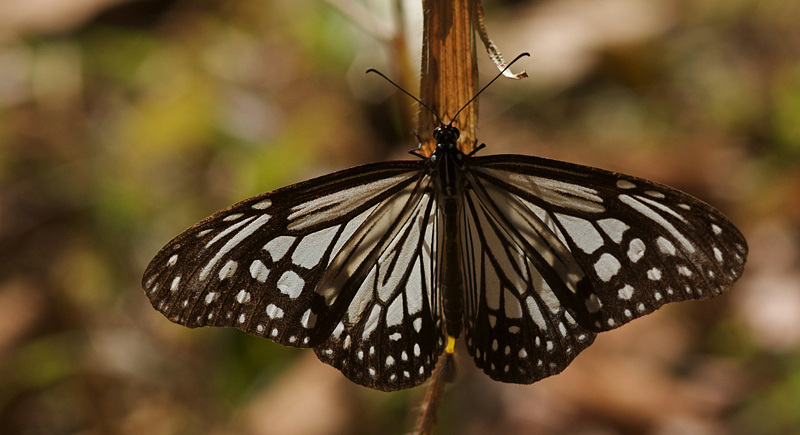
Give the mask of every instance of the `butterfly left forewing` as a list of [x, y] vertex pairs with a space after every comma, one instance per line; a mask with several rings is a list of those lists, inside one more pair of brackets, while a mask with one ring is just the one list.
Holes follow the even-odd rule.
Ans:
[[[570, 251], [571, 261], [578, 265], [582, 275], [563, 291], [557, 291], [556, 295], [582, 326], [597, 331], [612, 329], [653, 311], [668, 302], [712, 297], [726, 291], [742, 273], [748, 247], [741, 233], [720, 212], [699, 200], [667, 186], [630, 176], [583, 166], [533, 157], [500, 155], [473, 159], [475, 176], [483, 183], [507, 194], [516, 211], [510, 214], [534, 222], [534, 226], [548, 226], [560, 242], [550, 250], [553, 258], [563, 258], [564, 247]], [[538, 266], [545, 272], [557, 265], [546, 261]]]
[[254, 335], [265, 337], [289, 346], [313, 347], [328, 337], [335, 323], [329, 317], [332, 310], [316, 287], [330, 263], [350, 238], [380, 205], [422, 177], [420, 162], [392, 162], [367, 165], [331, 174], [245, 200], [205, 219], [171, 240], [152, 260], [143, 277], [143, 286], [153, 306], [174, 322], [190, 327], [211, 326], [232, 326]]

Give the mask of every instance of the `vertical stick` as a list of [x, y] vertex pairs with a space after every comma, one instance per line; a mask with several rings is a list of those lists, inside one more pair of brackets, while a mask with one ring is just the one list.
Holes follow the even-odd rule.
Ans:
[[[473, 23], [476, 16], [476, 0], [423, 0], [424, 21], [421, 72], [420, 99], [439, 114], [445, 124], [452, 121], [451, 117], [468, 102], [477, 91], [478, 79], [475, 37]], [[458, 147], [467, 154], [474, 146], [476, 131], [478, 107], [477, 102], [472, 102], [452, 124], [461, 131]], [[439, 123], [433, 115], [423, 109], [418, 112], [417, 129], [423, 141], [423, 150], [427, 155], [433, 152], [435, 144], [432, 138], [432, 133]]]
[[[461, 112], [456, 120], [451, 119], [478, 92], [478, 77], [474, 25], [478, 0], [423, 0], [424, 27], [421, 66], [420, 99], [440, 116], [442, 122], [452, 123], [461, 133], [458, 144], [462, 152], [470, 153], [475, 143], [478, 107], [477, 102], [473, 102]], [[436, 412], [446, 383], [451, 382], [456, 374], [453, 352], [453, 342], [448, 342], [448, 349], [441, 357], [440, 364], [429, 382], [428, 391], [422, 404], [414, 433], [418, 435], [430, 434], [436, 422]], [[422, 140], [422, 152], [430, 156], [436, 146], [431, 134], [439, 125], [439, 119], [423, 108], [419, 108], [417, 130]]]

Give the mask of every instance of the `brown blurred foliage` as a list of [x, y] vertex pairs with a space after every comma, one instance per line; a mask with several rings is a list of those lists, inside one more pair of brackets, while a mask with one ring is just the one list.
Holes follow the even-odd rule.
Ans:
[[[158, 248], [185, 227], [235, 200], [358, 163], [402, 157], [415, 141], [398, 114], [412, 105], [381, 81], [361, 73], [371, 66], [393, 75], [391, 65], [414, 60], [389, 58], [384, 32], [393, 22], [389, 3], [360, 3], [382, 27], [342, 14], [349, 2], [179, 0], [0, 1], [0, 426], [2, 434], [402, 434], [411, 427], [420, 389], [388, 394], [358, 388], [307, 351], [296, 351], [231, 330], [190, 330], [174, 325], [151, 308], [140, 287], [141, 271]], [[745, 275], [729, 294], [708, 302], [672, 305], [616, 331], [603, 334], [564, 373], [530, 386], [496, 384], [465, 359], [460, 359], [460, 380], [446, 390], [438, 434], [800, 434], [800, 32], [800, 3], [793, 0], [547, 0], [486, 3], [489, 34], [508, 57], [527, 50], [534, 56], [521, 64], [531, 77], [521, 81], [500, 81], [482, 96], [478, 134], [490, 153], [513, 152], [551, 157], [625, 172], [673, 185], [719, 207], [742, 229], [752, 247]], [[409, 53], [418, 53], [419, 4], [407, 2]], [[484, 78], [494, 66], [483, 58]]]

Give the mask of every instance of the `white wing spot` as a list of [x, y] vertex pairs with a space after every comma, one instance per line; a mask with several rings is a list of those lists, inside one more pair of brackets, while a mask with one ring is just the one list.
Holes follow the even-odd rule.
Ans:
[[387, 367], [391, 367], [395, 362], [394, 358], [392, 356], [388, 356], [386, 359], [386, 365]]
[[284, 311], [280, 308], [276, 306], [273, 304], [269, 304], [266, 308], [266, 313], [271, 319], [282, 318], [284, 314]]
[[395, 341], [397, 341], [401, 339], [402, 338], [402, 334], [398, 332], [395, 332], [389, 336], [390, 340]]
[[643, 303], [639, 303], [637, 306], [637, 311], [642, 312], [644, 312], [646, 309]]
[[270, 271], [264, 264], [261, 260], [255, 259], [251, 264], [249, 270], [252, 278], [262, 283], [266, 281]]
[[359, 350], [357, 353], [357, 356], [359, 360], [363, 360], [364, 354], [363, 350]]
[[277, 287], [280, 292], [287, 295], [293, 299], [298, 297], [302, 292], [305, 282], [298, 274], [291, 270], [283, 273], [283, 274], [279, 279], [277, 283]]
[[401, 294], [391, 303], [387, 309], [386, 318], [386, 325], [389, 327], [402, 324], [403, 318], [403, 298]]
[[682, 266], [678, 266], [677, 271], [682, 275], [689, 277], [693, 274], [691, 270], [686, 266], [684, 265], [680, 265]]
[[218, 293], [216, 292], [208, 292], [204, 300], [205, 304], [207, 305], [213, 302], [217, 299], [218, 295]]
[[167, 263], [170, 267], [175, 265], [177, 262], [178, 258], [178, 254], [174, 254], [169, 258]]
[[240, 316], [238, 318], [238, 323], [242, 324], [243, 323], [246, 321], [246, 315], [244, 314], [240, 314]]
[[559, 325], [559, 332], [561, 333], [562, 337], [566, 337], [567, 333], [567, 332], [566, 328], [564, 324], [560, 322]]
[[631, 189], [636, 187], [636, 185], [629, 181], [625, 180], [619, 180], [615, 183], [617, 187], [623, 189]]
[[236, 213], [226, 216], [227, 217], [223, 218], [223, 221], [227, 222], [236, 220], [242, 217], [243, 215], [243, 213]]
[[519, 358], [526, 358], [528, 355], [525, 349], [526, 348], [521, 348], [518, 354]]
[[277, 261], [281, 259], [288, 251], [294, 242], [296, 237], [290, 236], [279, 236], [265, 244], [263, 248], [265, 250], [269, 253], [273, 261]]
[[351, 341], [351, 339], [350, 335], [348, 335], [345, 338], [344, 342], [343, 340], [343, 349], [348, 349], [350, 345]]
[[230, 259], [219, 271], [218, 275], [220, 280], [223, 280], [230, 277], [234, 275], [238, 267], [238, 263]]
[[518, 326], [512, 325], [513, 326], [509, 326], [508, 331], [513, 334], [519, 333], [521, 330], [522, 329]]
[[197, 238], [201, 238], [203, 237], [212, 231], [212, 229], [206, 229], [201, 231], [197, 234]]
[[272, 202], [270, 199], [265, 199], [251, 206], [253, 209], [262, 210], [266, 209], [271, 206]]
[[630, 300], [633, 295], [634, 291], [633, 287], [629, 285], [626, 285], [618, 291], [618, 298], [624, 300]]
[[603, 240], [601, 235], [589, 221], [572, 216], [560, 214], [555, 214], [558, 219], [575, 244], [583, 251], [589, 255], [603, 245]]
[[420, 318], [416, 318], [413, 322], [413, 326], [415, 330], [419, 333], [421, 331], [422, 323], [422, 319]]
[[279, 332], [277, 328], [273, 328], [271, 332], [271, 336], [275, 337], [277, 336]]
[[610, 326], [614, 326], [616, 322], [615, 321], [613, 318], [609, 318], [607, 321], [608, 325]]
[[656, 301], [660, 301], [663, 297], [661, 293], [659, 292], [655, 292], [654, 295], [654, 297]]
[[407, 351], [402, 351], [401, 354], [401, 360], [406, 361], [408, 361], [408, 356], [406, 352]]
[[380, 305], [374, 305], [366, 322], [364, 328], [362, 335], [362, 339], [366, 340], [377, 327], [379, 321], [381, 309]]
[[682, 203], [677, 206], [679, 207], [686, 210], [691, 210], [691, 207], [689, 205]]
[[712, 224], [711, 227], [715, 235], [719, 235], [722, 233], [722, 229], [717, 225], [716, 224]]
[[236, 296], [236, 301], [240, 304], [242, 304], [250, 302], [251, 298], [251, 294], [248, 292], [244, 290], [240, 290]]
[[650, 191], [645, 191], [645, 194], [649, 196], [654, 198], [661, 199], [665, 198], [665, 196], [663, 193], [656, 191], [648, 190]]
[[317, 316], [313, 313], [311, 309], [307, 309], [302, 316], [301, 320], [301, 324], [304, 328], [309, 329], [314, 327], [316, 322]]
[[598, 299], [597, 295], [593, 293], [586, 299], [585, 303], [587, 310], [591, 313], [595, 313], [599, 311], [603, 306], [602, 302]]
[[417, 357], [419, 357], [421, 353], [421, 351], [420, 347], [418, 343], [415, 343], [413, 351], [414, 351], [414, 355]]
[[176, 276], [171, 283], [170, 289], [172, 292], [177, 291], [180, 283], [181, 278], [180, 276]]
[[332, 334], [333, 337], [337, 339], [339, 338], [344, 329], [344, 324], [341, 322], [339, 322], [337, 326], [334, 330]]
[[631, 240], [627, 254], [631, 262], [635, 263], [643, 257], [646, 247], [644, 243], [641, 239], [637, 238], [632, 240]]
[[723, 256], [721, 250], [716, 247], [714, 247], [713, 250], [715, 259], [720, 263], [724, 262], [723, 261]]
[[296, 342], [296, 336], [293, 335], [289, 337], [289, 342], [292, 343]]
[[375, 377], [376, 376], [376, 372], [374, 368], [370, 367], [368, 370], [369, 374], [371, 377]]
[[675, 246], [668, 240], [663, 237], [658, 237], [656, 241], [659, 248], [662, 253], [673, 256], [677, 253]]
[[603, 281], [607, 282], [620, 271], [621, 265], [617, 259], [612, 255], [604, 252], [594, 265], [595, 270], [599, 278]]
[[624, 311], [624, 315], [629, 318], [633, 317], [632, 316], [632, 312], [628, 309], [625, 309]]
[[597, 223], [600, 227], [611, 239], [613, 241], [618, 244], [622, 241], [624, 232], [630, 228], [627, 224], [617, 219], [612, 218], [608, 218], [597, 221]]
[[264, 329], [264, 325], [260, 324], [258, 324], [256, 328], [257, 332], [259, 333], [263, 333]]
[[525, 301], [530, 315], [536, 325], [543, 331], [547, 330], [547, 323], [544, 318], [538, 305], [535, 300], [532, 296], [528, 296]]
[[662, 273], [659, 268], [653, 268], [647, 271], [647, 277], [651, 280], [656, 281], [660, 280], [662, 276]]
[[291, 258], [293, 263], [298, 266], [310, 269], [317, 265], [320, 261], [330, 243], [338, 230], [339, 225], [321, 230], [303, 237], [295, 249]]

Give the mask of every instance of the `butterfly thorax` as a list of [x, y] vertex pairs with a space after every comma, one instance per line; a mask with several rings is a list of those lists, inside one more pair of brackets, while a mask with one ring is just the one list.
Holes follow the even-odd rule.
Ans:
[[459, 337], [463, 326], [463, 289], [459, 222], [461, 221], [463, 189], [464, 184], [462, 180], [468, 157], [458, 149], [456, 144], [459, 136], [458, 128], [443, 124], [434, 131], [434, 138], [437, 142], [436, 149], [429, 159], [429, 170], [435, 185], [438, 206], [443, 223], [443, 233], [442, 266], [439, 272], [439, 280], [443, 297], [443, 308], [447, 334], [455, 338]]

